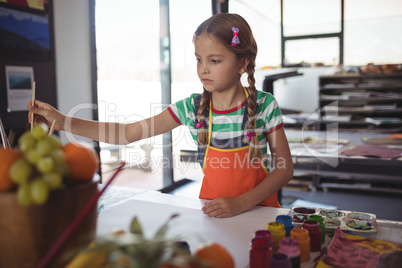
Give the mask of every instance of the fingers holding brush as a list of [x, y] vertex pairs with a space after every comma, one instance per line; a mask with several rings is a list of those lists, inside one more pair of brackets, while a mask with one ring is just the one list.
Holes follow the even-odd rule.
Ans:
[[57, 131], [64, 130], [65, 115], [61, 113], [49, 104], [36, 100], [32, 102], [30, 101], [27, 105], [29, 110], [28, 117], [29, 123], [34, 125], [40, 123], [44, 123], [50, 128], [52, 128]]

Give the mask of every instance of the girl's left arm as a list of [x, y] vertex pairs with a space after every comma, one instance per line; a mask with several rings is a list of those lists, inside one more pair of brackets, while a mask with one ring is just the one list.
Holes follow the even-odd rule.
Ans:
[[290, 181], [293, 175], [293, 164], [288, 142], [283, 127], [271, 133], [266, 135], [271, 152], [272, 160], [275, 167], [255, 188], [237, 197], [222, 197], [206, 203], [206, 205], [202, 208], [205, 214], [211, 217], [223, 218], [237, 215], [248, 210], [275, 193]]

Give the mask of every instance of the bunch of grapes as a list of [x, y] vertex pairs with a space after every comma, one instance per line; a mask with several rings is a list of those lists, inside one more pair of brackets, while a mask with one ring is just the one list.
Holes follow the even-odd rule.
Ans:
[[10, 175], [12, 180], [18, 185], [17, 194], [17, 199], [20, 205], [24, 206], [28, 206], [33, 203], [40, 205], [47, 201], [50, 191], [56, 189], [63, 187], [63, 179], [68, 173], [68, 167], [63, 153], [61, 141], [55, 135], [47, 136], [48, 129], [46, 125], [41, 124], [36, 126], [30, 131], [25, 132], [19, 139], [19, 149], [24, 156], [17, 161], [10, 167]]

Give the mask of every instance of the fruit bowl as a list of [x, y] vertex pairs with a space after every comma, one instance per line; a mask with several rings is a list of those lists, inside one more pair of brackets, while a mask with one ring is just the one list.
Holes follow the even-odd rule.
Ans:
[[[33, 205], [26, 207], [21, 206], [17, 201], [16, 192], [0, 192], [0, 267], [35, 267], [63, 233], [71, 223], [76, 216], [98, 190], [98, 182], [95, 180], [85, 182], [51, 191], [47, 202], [42, 205]], [[69, 260], [69, 254], [80, 247], [84, 246], [94, 239], [96, 234], [97, 212], [95, 205], [87, 216], [64, 245], [60, 251], [53, 260], [50, 267], [63, 267]]]

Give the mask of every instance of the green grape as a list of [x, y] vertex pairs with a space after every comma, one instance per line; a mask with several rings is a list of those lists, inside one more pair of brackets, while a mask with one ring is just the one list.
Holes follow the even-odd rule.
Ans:
[[29, 163], [34, 164], [36, 164], [41, 157], [41, 155], [38, 151], [34, 150], [31, 150], [25, 153], [25, 157]]
[[36, 166], [38, 170], [42, 173], [48, 173], [52, 171], [54, 167], [54, 163], [53, 159], [49, 156], [45, 156], [47, 157], [40, 158], [37, 163]]
[[19, 159], [10, 167], [9, 174], [12, 180], [16, 183], [21, 184], [27, 181], [32, 172], [32, 167], [27, 163], [25, 159], [21, 158], [22, 159]]
[[66, 162], [65, 162], [62, 164], [56, 165], [54, 169], [54, 171], [62, 175], [63, 176], [67, 177], [69, 173], [69, 168]]
[[43, 175], [43, 179], [48, 185], [51, 191], [52, 190], [57, 189], [61, 187], [62, 185], [63, 179], [61, 174], [56, 172], [51, 172]]
[[25, 132], [20, 138], [18, 142], [19, 143], [19, 147], [20, 151], [24, 153], [34, 148], [36, 141], [32, 135], [31, 136], [30, 132]]
[[31, 132], [31, 135], [37, 140], [39, 140], [43, 138], [47, 135], [48, 129], [46, 125], [42, 124], [38, 124], [36, 125], [35, 125]]
[[27, 183], [21, 183], [23, 184], [19, 185], [17, 192], [17, 202], [22, 206], [26, 207], [30, 205], [32, 200], [31, 199], [31, 192], [29, 183], [25, 182]]
[[49, 152], [51, 153], [48, 155], [51, 157], [52, 157], [56, 166], [61, 165], [65, 163], [66, 163], [65, 156], [64, 157], [64, 152], [60, 149]]
[[36, 151], [42, 156], [47, 154], [52, 150], [52, 146], [47, 137], [45, 137], [38, 141], [35, 147]]
[[24, 132], [21, 136], [20, 135], [19, 141], [24, 139], [28, 138], [28, 139], [32, 137], [31, 134], [31, 132], [29, 131]]
[[41, 205], [45, 203], [47, 201], [49, 193], [49, 188], [48, 184], [42, 179], [40, 178], [36, 178], [31, 182], [30, 187], [30, 191], [31, 197], [33, 202], [39, 205]]
[[57, 136], [53, 135], [47, 137], [48, 142], [49, 142], [54, 150], [60, 149], [62, 148], [62, 144], [60, 140]]

